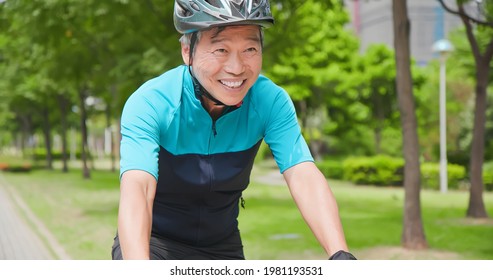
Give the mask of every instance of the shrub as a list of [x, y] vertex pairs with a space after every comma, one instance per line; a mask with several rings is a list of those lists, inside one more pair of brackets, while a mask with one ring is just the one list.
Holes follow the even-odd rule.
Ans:
[[[438, 190], [440, 185], [440, 167], [439, 163], [434, 163], [428, 162], [421, 164], [421, 184], [424, 189], [431, 189]], [[466, 175], [465, 167], [455, 164], [448, 164], [447, 169], [448, 189], [458, 189], [460, 181], [465, 179]]]
[[[46, 150], [38, 148], [39, 149], [34, 150], [32, 156], [33, 160], [38, 161], [46, 160], [47, 156]], [[55, 160], [61, 160], [63, 159], [63, 155], [61, 151], [52, 151], [52, 159]], [[76, 151], [75, 155], [77, 159], [81, 159], [81, 153], [80, 151]], [[67, 157], [70, 157], [70, 154], [68, 154]]]
[[[317, 163], [317, 165], [323, 174], [328, 178], [348, 180], [356, 184], [364, 185], [362, 184], [381, 186], [403, 186], [404, 173], [404, 160], [401, 158], [394, 158], [389, 156], [380, 155], [372, 157], [356, 157], [348, 158], [341, 162], [332, 160], [332, 161], [325, 160]], [[439, 175], [440, 171], [439, 163], [422, 163], [420, 172], [422, 177], [421, 182], [423, 189], [431, 189], [438, 190], [440, 183]], [[448, 164], [447, 170], [448, 180], [448, 189], [459, 189], [460, 183], [466, 179], [466, 167], [456, 164]], [[486, 190], [493, 190], [493, 162], [487, 162], [483, 168], [483, 179]]]
[[343, 163], [344, 175], [344, 179], [351, 181], [357, 184], [368, 184], [380, 186], [402, 185], [403, 181], [403, 174], [404, 160], [400, 158], [395, 158], [383, 155], [379, 155], [374, 157], [358, 157], [345, 159]]
[[27, 160], [21, 157], [14, 156], [0, 155], [0, 171], [9, 172], [27, 172], [31, 171], [33, 167], [32, 165], [32, 161], [31, 160]]
[[483, 182], [484, 186], [487, 191], [493, 191], [493, 161], [488, 162], [484, 163], [483, 168]]
[[469, 167], [470, 157], [469, 152], [467, 151], [455, 151], [451, 152], [447, 152], [447, 160], [449, 164], [458, 164], [456, 165], [464, 166], [467, 174], [467, 172]]
[[24, 164], [22, 165], [13, 165], [8, 167], [5, 171], [10, 172], [20, 173], [23, 172], [30, 172], [32, 168], [33, 167], [29, 164]]
[[343, 165], [341, 161], [331, 160], [325, 160], [316, 162], [317, 166], [324, 175], [327, 178], [336, 179], [340, 180], [344, 178], [344, 170]]
[[32, 167], [33, 166], [29, 163], [10, 163], [0, 162], [0, 171], [9, 172], [27, 172], [31, 171]]
[[0, 172], [2, 170], [6, 170], [8, 168], [8, 164], [3, 162], [0, 162]]

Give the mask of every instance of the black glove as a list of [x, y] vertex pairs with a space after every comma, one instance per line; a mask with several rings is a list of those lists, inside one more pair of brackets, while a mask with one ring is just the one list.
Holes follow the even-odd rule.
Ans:
[[339, 251], [332, 255], [329, 259], [330, 260], [357, 260], [351, 253], [341, 250], [339, 250]]

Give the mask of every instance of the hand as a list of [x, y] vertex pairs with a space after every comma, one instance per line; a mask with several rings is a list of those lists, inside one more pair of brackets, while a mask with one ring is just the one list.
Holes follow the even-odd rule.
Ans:
[[357, 260], [351, 253], [341, 250], [339, 250], [328, 259], [331, 260]]

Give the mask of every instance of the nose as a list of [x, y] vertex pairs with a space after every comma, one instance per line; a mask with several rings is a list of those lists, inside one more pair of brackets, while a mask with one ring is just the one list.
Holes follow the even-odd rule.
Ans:
[[242, 74], [245, 70], [246, 69], [246, 65], [240, 53], [236, 52], [234, 52], [229, 55], [225, 65], [224, 70], [229, 73], [236, 75]]

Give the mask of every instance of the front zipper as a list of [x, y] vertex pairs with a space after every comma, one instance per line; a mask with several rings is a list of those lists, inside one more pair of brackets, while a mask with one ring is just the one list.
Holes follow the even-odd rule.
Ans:
[[212, 129], [214, 137], [217, 135], [216, 124], [216, 120], [213, 120], [212, 123]]
[[216, 136], [217, 136], [216, 124], [217, 120], [218, 120], [225, 115], [230, 111], [230, 106], [229, 106], [225, 108], [224, 109], [219, 117], [215, 118], [217, 119], [212, 118], [212, 130], [214, 138]]
[[216, 124], [216, 120], [212, 119], [212, 130], [213, 136], [209, 138], [208, 158], [208, 162], [209, 168], [208, 173], [209, 171], [209, 190], [211, 191], [213, 190], [214, 180], [213, 176], [212, 159], [213, 155], [211, 155], [211, 143], [215, 140], [213, 140], [216, 136], [217, 135]]

